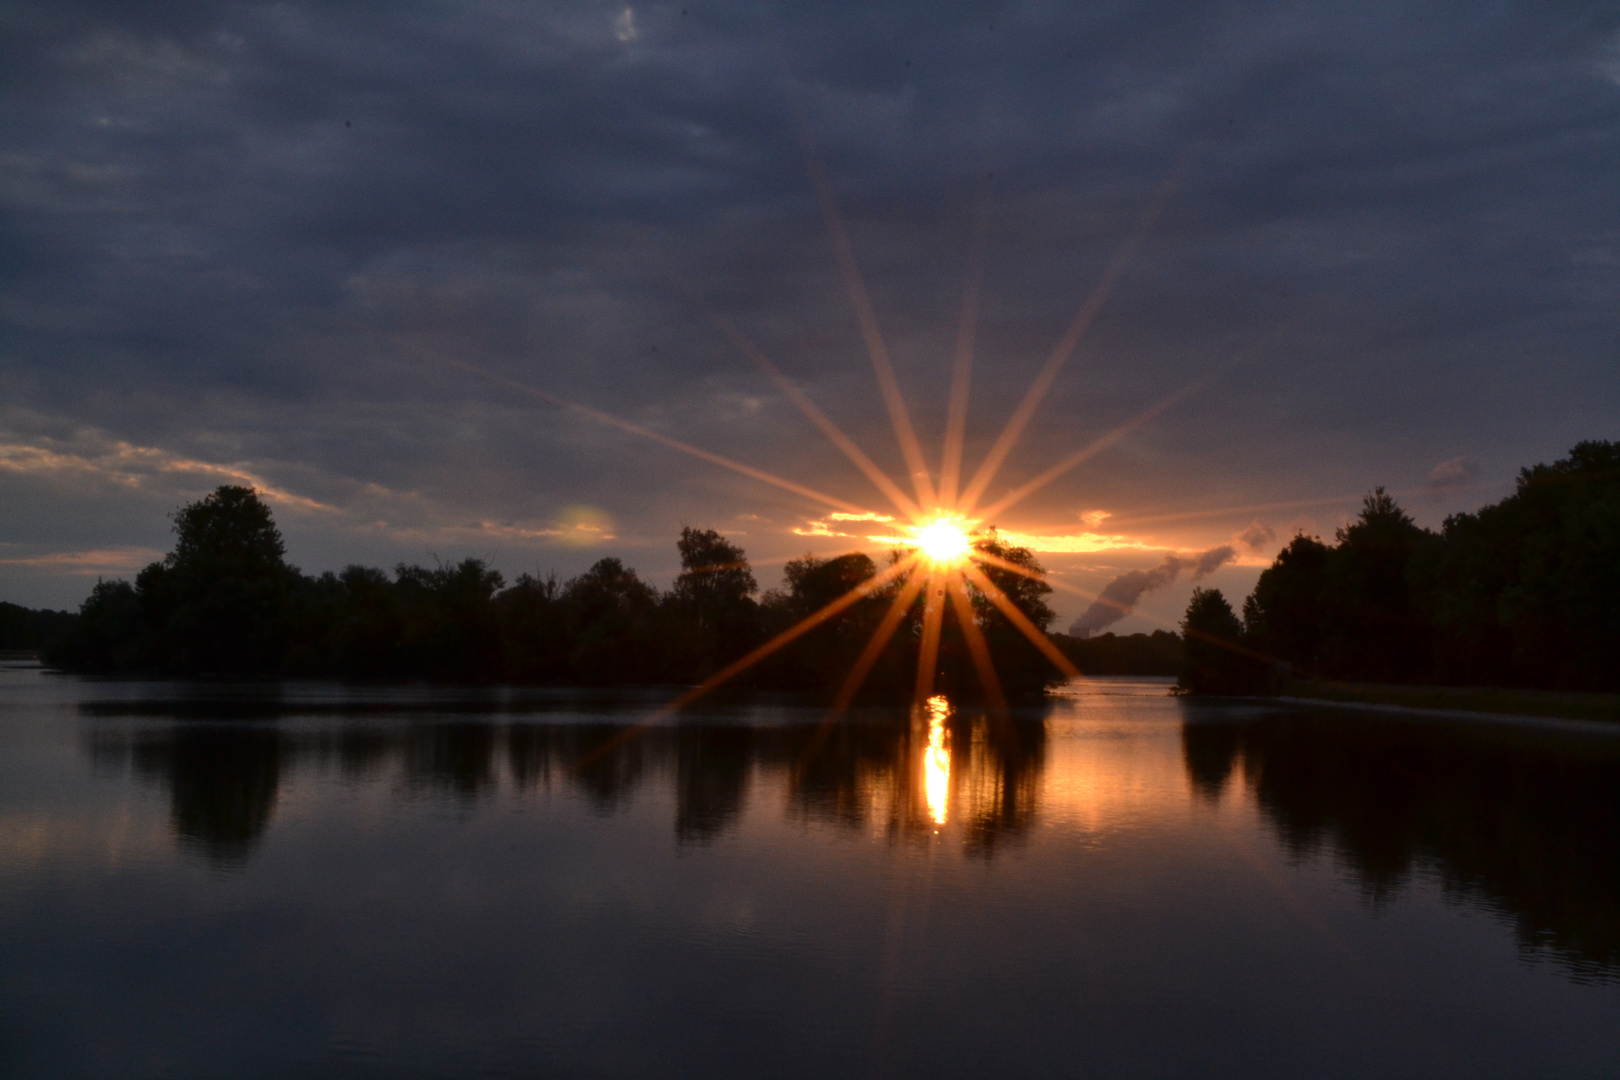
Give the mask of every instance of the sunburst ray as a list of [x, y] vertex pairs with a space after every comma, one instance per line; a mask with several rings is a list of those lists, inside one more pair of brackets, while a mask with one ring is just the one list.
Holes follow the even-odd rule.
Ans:
[[937, 568], [930, 566], [924, 590], [924, 607], [914, 691], [914, 703], [919, 705], [932, 696], [937, 672], [944, 606], [942, 574]]
[[663, 716], [685, 707], [796, 639], [912, 569], [918, 560], [916, 556], [908, 556], [863, 582], [721, 670], [668, 704], [656, 715]]
[[[1208, 508], [1184, 511], [1137, 515], [1123, 515], [1112, 520], [1122, 524], [1139, 525], [1159, 524], [1233, 515], [1243, 515], [1280, 510], [1289, 510], [1359, 503], [1365, 496], [1365, 491], [1357, 493], [1302, 499]], [[1428, 492], [1425, 487], [1389, 491], [1390, 496], [1397, 498], [1416, 496]]]
[[1060, 581], [1049, 581], [1044, 577], [1014, 563], [981, 552], [977, 557], [999, 567], [1035, 580], [1043, 581], [1057, 589], [1088, 600], [1113, 607], [1124, 615], [1133, 615], [1166, 629], [1184, 629], [1185, 633], [1248, 658], [1271, 664], [1279, 663], [1279, 658], [1231, 641], [1190, 629], [1182, 628], [1177, 624], [1155, 616], [1136, 607], [1126, 605], [1103, 596]]
[[416, 346], [417, 353], [435, 362], [477, 375], [497, 384], [624, 431], [649, 439], [671, 448], [847, 513], [871, 514], [869, 509], [716, 453], [691, 445], [598, 409], [575, 402], [457, 358], [443, 356]]
[[799, 134], [818, 204], [829, 232], [835, 255], [854, 306], [861, 335], [871, 362], [904, 459], [911, 474], [918, 503], [925, 506], [934, 504], [936, 497], [926, 462], [876, 318], [875, 313], [855, 256], [853, 246], [836, 203], [832, 187], [802, 116]]
[[836, 714], [848, 708], [911, 607], [926, 582], [922, 574], [913, 572], [908, 577], [905, 584], [897, 595], [854, 664], [834, 699], [831, 711]]
[[1074, 679], [1083, 678], [1082, 674], [1075, 666], [1025, 614], [979, 568], [967, 562], [962, 568], [963, 574], [977, 588], [1002, 612], [1015, 627], [1068, 677]]
[[957, 500], [964, 448], [970, 384], [976, 342], [987, 227], [987, 196], [983, 196], [975, 210], [975, 218], [962, 304], [962, 314], [958, 329], [942, 454], [939, 499], [942, 506], [954, 507]]
[[962, 498], [961, 503], [970, 510], [991, 482], [1071, 355], [1089, 330], [1124, 269], [1139, 247], [1185, 173], [1190, 158], [1184, 158], [1172, 174], [1159, 188], [1139, 217], [1135, 227], [1110, 260], [1100, 281], [1087, 298], [980, 465]]
[[1113, 445], [1212, 383], [1244, 358], [1238, 358], [1218, 366], [1152, 405], [1011, 491], [980, 512], [982, 519], [991, 520], [1105, 449]]
[[662, 706], [639, 723], [629, 726], [575, 762], [575, 770], [583, 769], [622, 743], [638, 736], [649, 728], [691, 704], [792, 642], [913, 568], [919, 559], [916, 555], [903, 558], [887, 569], [866, 580], [742, 657], [723, 668], [696, 686]]
[[1005, 716], [1007, 712], [1006, 700], [988, 646], [977, 623], [975, 614], [960, 573], [952, 575], [947, 587], [950, 599], [987, 703], [995, 716]]
[[782, 392], [895, 506], [900, 512], [915, 520], [922, 520], [923, 512], [916, 502], [905, 494], [875, 462], [786, 376], [772, 360], [728, 320], [717, 313], [709, 311], [710, 318], [732, 343], [767, 374]]

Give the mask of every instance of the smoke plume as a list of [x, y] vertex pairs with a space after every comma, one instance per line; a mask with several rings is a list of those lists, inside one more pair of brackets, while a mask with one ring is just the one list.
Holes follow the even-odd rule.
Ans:
[[1222, 545], [1211, 549], [1199, 555], [1192, 565], [1191, 572], [1191, 579], [1197, 581], [1211, 573], [1226, 563], [1233, 560], [1236, 556], [1235, 548], [1230, 545]]
[[1197, 581], [1235, 558], [1237, 551], [1230, 545], [1220, 545], [1188, 561], [1169, 554], [1155, 569], [1130, 571], [1117, 577], [1104, 588], [1097, 598], [1069, 627], [1069, 635], [1085, 638], [1100, 631], [1124, 618], [1132, 612], [1142, 596], [1175, 581], [1183, 569], [1188, 569], [1191, 580]]
[[1069, 633], [1074, 636], [1087, 637], [1120, 620], [1132, 611], [1143, 594], [1172, 583], [1179, 574], [1183, 564], [1177, 557], [1167, 555], [1161, 565], [1151, 570], [1130, 571], [1116, 578], [1105, 587], [1094, 602], [1070, 625]]

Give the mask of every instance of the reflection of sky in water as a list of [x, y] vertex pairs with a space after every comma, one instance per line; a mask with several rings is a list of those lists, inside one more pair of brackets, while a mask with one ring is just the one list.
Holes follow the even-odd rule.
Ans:
[[[257, 701], [232, 723], [176, 722], [135, 703], [162, 699], [162, 687], [56, 682], [14, 670], [0, 683], [0, 1063], [22, 1075], [469, 1073], [1066, 1075], [1078, 1059], [1102, 1074], [1442, 1075], [1603, 1073], [1620, 1057], [1613, 739], [1255, 715], [1193, 712], [1155, 686], [1110, 681], [1002, 726], [966, 707], [820, 727], [817, 709], [722, 707], [653, 730], [579, 771], [572, 765], [646, 704], [549, 696], [373, 690], [281, 694], [285, 717]], [[127, 706], [80, 707], [82, 693]]]

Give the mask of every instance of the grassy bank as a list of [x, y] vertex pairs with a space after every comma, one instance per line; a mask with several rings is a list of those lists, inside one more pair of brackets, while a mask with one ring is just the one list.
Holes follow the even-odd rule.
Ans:
[[1289, 682], [1282, 691], [1283, 696], [1324, 701], [1515, 715], [1597, 720], [1620, 723], [1620, 694], [1577, 693], [1480, 687], [1444, 687], [1362, 683], [1319, 682], [1295, 680]]

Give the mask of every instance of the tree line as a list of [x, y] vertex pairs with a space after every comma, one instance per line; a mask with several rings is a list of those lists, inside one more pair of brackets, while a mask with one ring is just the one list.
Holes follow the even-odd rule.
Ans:
[[0, 602], [0, 652], [37, 652], [49, 642], [65, 634], [73, 625], [76, 616], [68, 612], [31, 609], [7, 602]]
[[1620, 689], [1620, 443], [1585, 440], [1556, 462], [1522, 469], [1513, 494], [1476, 512], [1448, 516], [1439, 532], [1420, 527], [1381, 487], [1366, 497], [1357, 519], [1336, 532], [1334, 544], [1297, 534], [1262, 574], [1238, 615], [1219, 590], [1196, 589], [1184, 619], [1185, 657], [1181, 684], [1193, 692], [1248, 693], [1264, 687], [1282, 663], [1296, 676], [1330, 680], [1595, 691]]
[[[876, 560], [859, 551], [829, 559], [808, 555], [787, 563], [783, 586], [762, 593], [743, 549], [712, 529], [683, 528], [677, 546], [682, 568], [671, 589], [662, 592], [617, 558], [605, 557], [571, 580], [524, 574], [511, 583], [479, 558], [427, 566], [399, 564], [392, 573], [360, 565], [311, 577], [290, 564], [269, 507], [251, 488], [226, 485], [174, 514], [175, 549], [139, 572], [134, 581], [98, 581], [70, 630], [44, 648], [46, 663], [73, 671], [177, 676], [318, 677], [370, 680], [577, 685], [691, 684], [704, 680], [881, 572]], [[891, 580], [752, 667], [738, 683], [771, 689], [825, 691], [838, 688], [900, 592], [900, 582]], [[1039, 695], [1061, 675], [985, 597], [973, 593], [974, 620], [990, 647], [1005, 693], [1015, 697]], [[1043, 598], [1051, 592], [1033, 555], [990, 532], [975, 539], [979, 549], [1025, 568], [1034, 578], [990, 565], [984, 571], [1030, 621], [1044, 629], [1056, 617]], [[868, 695], [899, 699], [912, 692], [924, 600], [918, 596], [864, 683]], [[942, 691], [972, 696], [980, 691], [961, 629], [948, 617], [941, 638], [938, 684]]]

